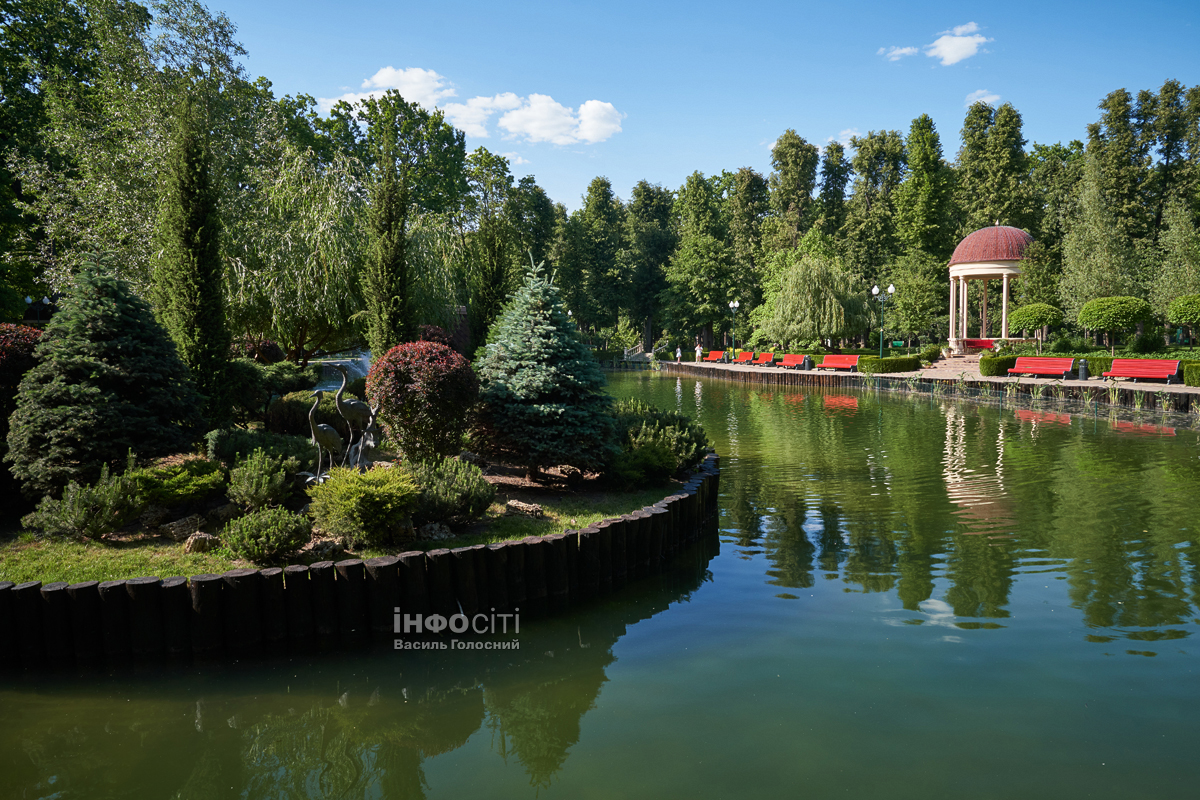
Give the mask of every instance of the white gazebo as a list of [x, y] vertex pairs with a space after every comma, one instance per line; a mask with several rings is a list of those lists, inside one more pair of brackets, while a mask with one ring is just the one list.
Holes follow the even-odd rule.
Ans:
[[[952, 352], [961, 353], [972, 347], [990, 347], [988, 332], [987, 281], [998, 278], [1003, 284], [999, 339], [1008, 339], [1008, 302], [1011, 279], [1021, 274], [1020, 263], [1033, 237], [1022, 229], [997, 225], [974, 231], [962, 240], [956, 248], [949, 263], [950, 295], [949, 339]], [[968, 328], [968, 306], [969, 284], [974, 281], [983, 281], [983, 288], [979, 335], [971, 338]]]

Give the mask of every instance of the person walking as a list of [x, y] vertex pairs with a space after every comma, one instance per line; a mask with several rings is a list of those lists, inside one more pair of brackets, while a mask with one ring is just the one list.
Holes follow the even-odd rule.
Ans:
[[680, 363], [682, 355], [681, 347], [677, 346], [675, 353], [676, 359], [676, 363]]

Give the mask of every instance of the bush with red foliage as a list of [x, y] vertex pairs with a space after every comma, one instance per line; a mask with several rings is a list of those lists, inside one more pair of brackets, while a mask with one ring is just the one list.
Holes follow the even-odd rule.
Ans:
[[408, 458], [418, 460], [457, 454], [470, 424], [470, 416], [478, 395], [479, 384], [468, 361], [448, 346], [428, 341], [420, 341], [396, 346], [374, 362], [367, 377], [366, 393], [371, 407], [379, 407], [379, 418], [386, 432]]
[[419, 327], [419, 339], [422, 341], [434, 342], [449, 347], [453, 348], [454, 344], [451, 336], [446, 330], [438, 326], [424, 324]]
[[22, 378], [36, 363], [34, 356], [34, 350], [43, 333], [40, 329], [16, 324], [0, 323], [0, 417], [0, 428], [7, 432], [7, 420], [15, 408], [15, 400], [17, 389]]

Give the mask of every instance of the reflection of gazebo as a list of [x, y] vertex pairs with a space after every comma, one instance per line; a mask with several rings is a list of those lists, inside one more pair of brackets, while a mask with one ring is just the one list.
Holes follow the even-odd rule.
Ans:
[[1024, 258], [1024, 252], [1033, 239], [1027, 232], [1013, 227], [996, 225], [977, 230], [966, 237], [958, 244], [949, 263], [950, 289], [950, 312], [949, 335], [952, 352], [963, 352], [967, 346], [964, 342], [970, 338], [968, 328], [968, 287], [970, 281], [983, 281], [983, 288], [980, 319], [979, 339], [986, 339], [988, 329], [987, 306], [987, 281], [1000, 278], [1003, 284], [1000, 338], [1008, 339], [1008, 301], [1010, 280], [1022, 273], [1018, 263]]

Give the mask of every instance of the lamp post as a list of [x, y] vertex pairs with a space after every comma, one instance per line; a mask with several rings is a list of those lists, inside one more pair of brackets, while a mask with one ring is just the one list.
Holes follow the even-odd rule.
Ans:
[[41, 304], [37, 306], [31, 296], [26, 296], [25, 302], [36, 309], [37, 321], [40, 325], [40, 313], [43, 307], [49, 307], [50, 302], [47, 296], [45, 296], [39, 301], [35, 301]]
[[734, 357], [736, 358], [736, 312], [740, 305], [737, 299], [728, 302], [733, 316], [733, 321], [731, 331], [731, 338], [734, 346], [731, 349], [735, 351]]
[[884, 301], [895, 295], [895, 288], [893, 284], [889, 284], [887, 288], [887, 294], [881, 296], [879, 285], [872, 286], [872, 294], [879, 298], [881, 310], [881, 319], [879, 345], [880, 345], [880, 357], [882, 360], [883, 354], [884, 320]]

